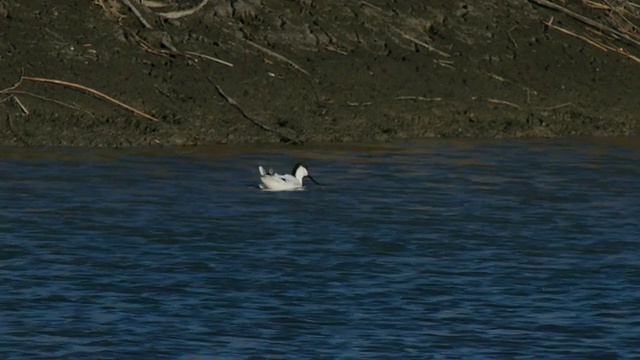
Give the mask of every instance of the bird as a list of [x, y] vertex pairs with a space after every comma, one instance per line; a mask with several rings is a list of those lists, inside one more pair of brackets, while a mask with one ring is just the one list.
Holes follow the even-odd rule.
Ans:
[[321, 185], [309, 175], [308, 169], [304, 165], [297, 163], [294, 167], [291, 174], [278, 174], [272, 168], [267, 171], [260, 165], [259, 168], [261, 184], [259, 186], [261, 189], [269, 191], [280, 191], [303, 190], [303, 180], [306, 176], [317, 185]]

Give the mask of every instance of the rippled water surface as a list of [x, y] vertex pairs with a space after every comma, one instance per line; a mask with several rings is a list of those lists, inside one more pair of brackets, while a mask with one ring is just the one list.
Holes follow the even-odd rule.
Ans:
[[[4, 359], [50, 359], [163, 358], [172, 359], [305, 358], [350, 359], [563, 358], [624, 359], [640, 356], [640, 141], [538, 141], [503, 141], [481, 142], [440, 141], [371, 147], [238, 148], [234, 147], [146, 150], [0, 149], [0, 357]], [[258, 163], [285, 173], [299, 160], [307, 164], [313, 176], [326, 186], [307, 185], [306, 191], [281, 193], [258, 191]]]

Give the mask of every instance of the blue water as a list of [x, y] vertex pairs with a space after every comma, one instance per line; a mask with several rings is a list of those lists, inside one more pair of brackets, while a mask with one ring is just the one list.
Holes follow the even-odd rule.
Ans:
[[[0, 149], [0, 359], [229, 359], [252, 358], [376, 359], [557, 358], [629, 359], [640, 355], [640, 144], [636, 141], [502, 141], [480, 142], [438, 141], [382, 146], [346, 146], [259, 148], [224, 147], [146, 150]], [[303, 161], [323, 187], [308, 183], [306, 191], [279, 193], [258, 191], [258, 163], [286, 173], [296, 161]]]

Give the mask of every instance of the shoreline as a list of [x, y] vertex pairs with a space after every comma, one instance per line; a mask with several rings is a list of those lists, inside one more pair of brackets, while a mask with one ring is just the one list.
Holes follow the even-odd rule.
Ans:
[[[602, 44], [625, 49], [628, 56], [601, 49], [557, 28], [579, 35], [589, 31], [573, 17], [533, 1], [505, 3], [498, 0], [468, 2], [463, 5], [443, 0], [426, 3], [416, 0], [392, 6], [383, 2], [361, 2], [356, 4], [273, 1], [267, 5], [254, 1], [210, 3], [192, 0], [157, 8], [139, 8], [137, 14], [119, 0], [108, 0], [77, 6], [74, 1], [64, 0], [55, 4], [21, 4], [16, 0], [0, 1], [0, 19], [7, 24], [1, 35], [2, 72], [0, 78], [0, 146], [51, 146], [118, 147], [277, 143], [299, 144], [384, 143], [415, 139], [448, 138], [464, 139], [598, 137], [637, 136], [640, 132], [640, 87], [632, 79], [640, 79], [640, 63], [632, 60], [640, 51], [626, 42], [598, 39]], [[603, 14], [578, 2], [569, 9], [593, 19]], [[545, 24], [553, 16], [554, 24]]]

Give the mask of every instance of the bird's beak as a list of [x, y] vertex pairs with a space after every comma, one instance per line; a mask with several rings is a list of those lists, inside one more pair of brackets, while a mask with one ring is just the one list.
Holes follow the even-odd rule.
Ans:
[[308, 178], [316, 184], [322, 186], [323, 186], [323, 185], [317, 182], [313, 177], [309, 176], [307, 176]]

